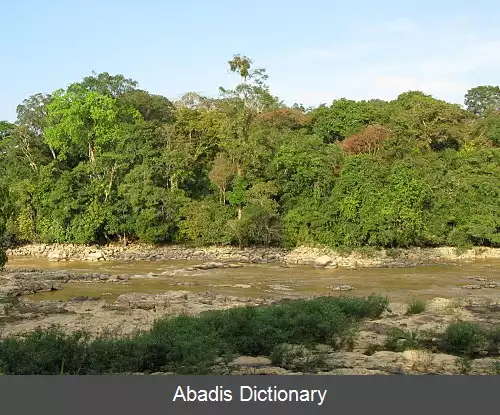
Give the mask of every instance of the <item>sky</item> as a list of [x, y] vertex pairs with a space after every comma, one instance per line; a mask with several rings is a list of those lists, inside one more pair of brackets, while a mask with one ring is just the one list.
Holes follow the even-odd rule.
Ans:
[[122, 74], [139, 82], [139, 87], [175, 100], [188, 91], [216, 97], [219, 86], [232, 87], [237, 80], [229, 73], [227, 62], [234, 54], [240, 53], [251, 58], [256, 68], [266, 68], [271, 92], [290, 105], [296, 102], [311, 107], [343, 97], [355, 100], [377, 98], [389, 100], [408, 90], [420, 90], [437, 98], [461, 104], [468, 89], [480, 85], [500, 85], [500, 2], [496, 0], [455, 0], [343, 1], [327, 0], [289, 1], [165, 0], [88, 0], [84, 1], [68, 0], [2, 0], [0, 9], [2, 16], [0, 35], [3, 58], [0, 67], [0, 118], [15, 122], [17, 105], [30, 95], [40, 92], [49, 93], [79, 80], [95, 71]]

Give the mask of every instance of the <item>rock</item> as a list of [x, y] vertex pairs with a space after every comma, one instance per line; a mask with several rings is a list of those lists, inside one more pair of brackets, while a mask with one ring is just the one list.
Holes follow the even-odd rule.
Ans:
[[470, 290], [476, 289], [480, 289], [484, 287], [481, 285], [473, 284], [475, 285], [465, 285], [460, 288], [465, 289], [472, 289]]
[[65, 251], [59, 250], [54, 250], [49, 253], [47, 257], [49, 261], [56, 261], [67, 260], [68, 255], [67, 254]]
[[487, 279], [482, 277], [476, 276], [472, 276], [468, 277], [468, 279], [477, 281], [482, 282], [486, 282], [487, 280]]
[[325, 255], [318, 257], [314, 262], [314, 266], [317, 267], [324, 267], [328, 266], [334, 262], [333, 259], [326, 255]]
[[195, 267], [192, 268], [203, 270], [207, 270], [211, 269], [222, 268], [224, 267], [224, 263], [218, 262], [207, 262], [207, 263], [195, 266]]
[[271, 360], [265, 357], [240, 356], [235, 359], [231, 362], [231, 365], [245, 367], [253, 367], [255, 368], [260, 367], [271, 366], [272, 364]]
[[293, 291], [293, 289], [289, 287], [279, 284], [273, 284], [275, 285], [270, 285], [269, 288], [276, 291]]
[[350, 286], [352, 285], [344, 284], [337, 284], [333, 286], [328, 287], [333, 291], [349, 291], [354, 290], [354, 287]]
[[88, 253], [85, 259], [85, 260], [90, 261], [94, 261], [105, 260], [105, 257], [103, 252], [99, 250], [99, 251], [92, 252]]

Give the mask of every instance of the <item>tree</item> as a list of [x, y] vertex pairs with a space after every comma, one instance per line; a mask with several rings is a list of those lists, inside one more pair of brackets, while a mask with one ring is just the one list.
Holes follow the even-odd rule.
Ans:
[[[47, 124], [47, 119], [48, 107], [53, 97], [49, 94], [37, 93], [25, 99], [22, 104], [17, 106], [17, 122], [19, 126], [24, 127], [29, 134], [34, 145], [38, 145], [44, 142], [43, 136], [43, 132]], [[51, 154], [53, 159], [57, 159], [55, 153], [52, 147], [48, 145]], [[28, 137], [26, 133], [24, 137]]]
[[245, 167], [249, 162], [249, 157], [252, 153], [253, 144], [250, 140], [250, 129], [256, 115], [266, 110], [276, 109], [280, 107], [280, 103], [269, 92], [269, 88], [265, 83], [268, 77], [264, 69], [252, 69], [252, 60], [244, 56], [236, 55], [229, 61], [230, 71], [240, 76], [240, 82], [235, 88], [231, 90], [220, 87], [222, 98], [221, 106], [226, 116], [226, 121], [223, 125], [222, 132], [223, 138], [219, 146], [224, 150], [235, 165], [238, 176], [243, 176]]
[[495, 111], [497, 112], [492, 112], [487, 115], [484, 119], [483, 123], [488, 140], [489, 138], [496, 146], [500, 146], [500, 111]]
[[159, 123], [173, 123], [175, 116], [173, 103], [165, 97], [151, 94], [146, 91], [138, 90], [129, 90], [122, 93], [117, 102], [123, 102], [126, 107], [132, 107], [139, 111], [142, 117], [146, 121], [155, 121]]
[[321, 106], [311, 112], [313, 131], [315, 134], [322, 138], [325, 143], [331, 143], [336, 141], [340, 141], [357, 132], [363, 127], [369, 124], [370, 120], [369, 107], [365, 101], [359, 102], [343, 98], [332, 102], [331, 107]]
[[76, 93], [80, 93], [82, 89], [87, 92], [95, 92], [101, 95], [106, 95], [116, 99], [125, 94], [135, 90], [138, 84], [137, 82], [120, 74], [115, 75], [111, 75], [107, 72], [100, 73], [92, 72], [92, 76], [87, 76], [81, 82], [72, 84], [68, 88], [69, 92], [74, 89]]
[[180, 224], [180, 232], [182, 237], [198, 245], [221, 244], [230, 244], [231, 240], [231, 235], [228, 226], [228, 221], [234, 217], [234, 213], [232, 209], [226, 205], [222, 205], [215, 200], [205, 199], [201, 201], [192, 201], [188, 203], [183, 207], [182, 214], [184, 217]]
[[481, 117], [482, 117], [491, 112], [500, 111], [500, 86], [479, 86], [469, 90], [465, 96], [465, 103], [467, 110]]
[[8, 190], [0, 181], [0, 271], [3, 271], [4, 266], [7, 262], [7, 257], [3, 249], [3, 240], [5, 231], [5, 227], [7, 219], [9, 207], [8, 200]]
[[7, 121], [0, 121], [0, 140], [2, 140], [6, 138], [11, 135], [15, 127], [16, 127], [15, 124], [13, 124]]
[[219, 198], [220, 202], [224, 205], [226, 204], [226, 198], [228, 187], [235, 173], [234, 166], [228, 158], [222, 153], [218, 154], [215, 160], [209, 176], [211, 181], [219, 190], [220, 197]]
[[383, 126], [377, 125], [370, 125], [362, 130], [358, 133], [351, 136], [340, 144], [344, 151], [350, 154], [357, 154], [362, 153], [375, 154], [380, 149], [382, 145], [391, 135], [391, 131]]
[[269, 174], [275, 179], [281, 193], [281, 203], [287, 207], [296, 204], [298, 200], [304, 198], [308, 200], [315, 199], [320, 199], [330, 193], [335, 180], [334, 172], [342, 158], [341, 149], [337, 146], [325, 144], [321, 138], [307, 133], [307, 131], [300, 130], [299, 132], [291, 132], [284, 134], [283, 141], [271, 163]]
[[249, 185], [248, 181], [242, 177], [238, 175], [234, 177], [232, 184], [232, 190], [228, 194], [228, 200], [231, 205], [237, 208], [238, 212], [238, 220], [240, 220], [242, 216], [242, 209], [246, 201], [246, 197], [247, 189]]
[[424, 149], [441, 150], [445, 148], [451, 148], [458, 149], [468, 137], [469, 125], [473, 120], [472, 115], [456, 104], [452, 104], [434, 98], [419, 91], [410, 91], [399, 95], [397, 99], [388, 104], [391, 112], [389, 124], [397, 140], [410, 140], [415, 148]]
[[121, 136], [120, 121], [126, 120], [133, 123], [141, 119], [139, 112], [131, 108], [123, 108], [117, 104], [116, 100], [110, 96], [93, 91], [89, 92], [82, 86], [74, 84], [67, 91], [59, 90], [54, 93], [51, 102], [48, 106], [47, 126], [44, 130], [46, 142], [59, 153], [58, 158], [65, 160], [70, 156], [80, 161], [86, 152], [89, 162], [94, 163], [96, 156], [106, 149], [116, 145]]
[[229, 72], [238, 78], [231, 88], [221, 88], [219, 97], [211, 98], [192, 92], [173, 103], [167, 98], [141, 89], [126, 76], [95, 73], [53, 94], [32, 94], [17, 107], [17, 123], [0, 122], [0, 242], [99, 243], [116, 240], [155, 243], [175, 243], [297, 246], [301, 244], [340, 247], [381, 246], [386, 247], [429, 246], [500, 246], [500, 147], [500, 112], [497, 105], [498, 87], [477, 87], [467, 93], [468, 110], [418, 91], [407, 91], [391, 101], [338, 99], [314, 109], [297, 104], [290, 108], [271, 94], [265, 69], [256, 69], [250, 58], [237, 54], [228, 62]]

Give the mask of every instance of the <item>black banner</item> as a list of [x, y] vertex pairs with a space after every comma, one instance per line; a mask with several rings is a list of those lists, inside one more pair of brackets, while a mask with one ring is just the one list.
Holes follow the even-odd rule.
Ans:
[[67, 414], [74, 415], [107, 414], [133, 415], [144, 414], [260, 414], [374, 414], [444, 414], [498, 413], [499, 408], [500, 376], [232, 376], [226, 377], [208, 376], [14, 376], [2, 376], [0, 380], [1, 414]]

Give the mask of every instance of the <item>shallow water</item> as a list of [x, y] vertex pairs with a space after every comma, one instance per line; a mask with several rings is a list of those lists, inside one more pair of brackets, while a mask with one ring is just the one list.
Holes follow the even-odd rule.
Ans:
[[461, 289], [463, 285], [482, 284], [468, 277], [481, 277], [498, 284], [500, 280], [500, 260], [482, 260], [456, 265], [444, 264], [404, 268], [317, 269], [309, 266], [285, 266], [278, 264], [248, 264], [241, 268], [214, 269], [185, 272], [174, 277], [148, 275], [190, 266], [201, 261], [142, 261], [122, 262], [118, 261], [96, 262], [54, 262], [38, 258], [19, 257], [9, 259], [8, 268], [33, 268], [45, 270], [66, 270], [76, 272], [94, 272], [110, 274], [128, 274], [136, 276], [132, 280], [122, 283], [89, 283], [77, 282], [64, 284], [61, 291], [38, 293], [29, 297], [34, 300], [65, 300], [78, 296], [96, 296], [112, 300], [121, 294], [131, 292], [156, 293], [172, 290], [185, 290], [197, 292], [210, 291], [226, 295], [253, 297], [295, 297], [313, 295], [342, 295], [346, 292], [333, 291], [330, 287], [339, 284], [348, 284], [355, 288], [346, 294], [363, 296], [373, 294], [386, 295], [393, 301], [408, 301], [414, 299], [427, 299], [435, 297], [500, 296], [500, 288], [485, 288], [474, 290]]

